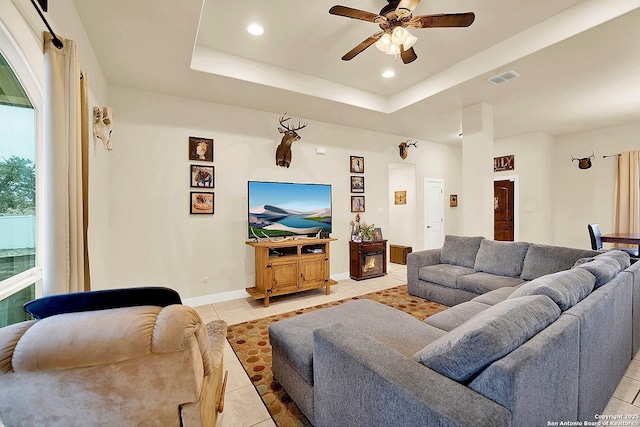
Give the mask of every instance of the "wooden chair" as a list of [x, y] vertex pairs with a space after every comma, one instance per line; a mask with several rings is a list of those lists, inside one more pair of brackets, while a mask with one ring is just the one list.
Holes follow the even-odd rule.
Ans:
[[[590, 236], [591, 246], [593, 250], [601, 250], [603, 247], [603, 243], [601, 239], [601, 232], [600, 228], [598, 224], [589, 224], [588, 227], [589, 234]], [[615, 247], [612, 249], [621, 250], [627, 252], [631, 256], [636, 258], [639, 256], [638, 249], [634, 248]]]

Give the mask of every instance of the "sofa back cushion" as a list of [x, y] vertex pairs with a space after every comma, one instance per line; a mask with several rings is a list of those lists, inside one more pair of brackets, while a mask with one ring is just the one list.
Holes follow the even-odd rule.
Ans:
[[478, 272], [483, 272], [502, 276], [517, 277], [521, 274], [523, 263], [529, 244], [525, 242], [509, 242], [489, 240], [483, 240], [480, 245], [476, 258], [474, 268]]
[[460, 382], [469, 380], [492, 363], [514, 350], [557, 319], [561, 313], [557, 305], [544, 294], [508, 299], [493, 306], [472, 317], [466, 322], [426, 346], [413, 356], [416, 360], [434, 371]]
[[601, 258], [614, 259], [620, 264], [621, 270], [623, 270], [629, 267], [631, 263], [630, 262], [630, 257], [629, 253], [621, 250], [614, 249], [601, 253], [594, 258], [600, 259]]
[[512, 293], [508, 298], [516, 298], [529, 295], [545, 295], [552, 299], [563, 312], [575, 305], [587, 296], [593, 290], [596, 280], [595, 276], [583, 269], [573, 269], [558, 272], [535, 279], [521, 286]]
[[596, 279], [594, 289], [600, 287], [614, 278], [621, 270], [620, 264], [613, 258], [596, 256], [593, 260], [576, 265], [575, 269], [584, 269], [594, 275]]
[[530, 243], [524, 262], [521, 278], [528, 281], [549, 274], [564, 270], [570, 269], [579, 258], [597, 256], [597, 251], [555, 246]]
[[446, 235], [444, 243], [441, 252], [440, 263], [449, 264], [472, 268], [474, 267], [477, 253], [481, 243], [484, 239], [484, 237], [471, 237]]

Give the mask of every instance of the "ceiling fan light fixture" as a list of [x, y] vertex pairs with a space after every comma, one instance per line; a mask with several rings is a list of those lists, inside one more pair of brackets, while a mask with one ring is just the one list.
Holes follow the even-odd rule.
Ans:
[[389, 49], [392, 43], [391, 36], [387, 33], [385, 33], [375, 44], [376, 47], [381, 51], [385, 53], [389, 53]]
[[400, 45], [404, 43], [407, 38], [409, 34], [407, 30], [406, 30], [402, 27], [398, 26], [393, 29], [391, 37], [392, 43], [396, 45]]
[[417, 42], [418, 38], [415, 36], [414, 36], [407, 32], [408, 34], [408, 36], [402, 44], [405, 51], [408, 50]]
[[401, 53], [399, 45], [393, 44], [392, 43], [389, 47], [389, 51], [385, 53], [392, 55], [398, 55]]

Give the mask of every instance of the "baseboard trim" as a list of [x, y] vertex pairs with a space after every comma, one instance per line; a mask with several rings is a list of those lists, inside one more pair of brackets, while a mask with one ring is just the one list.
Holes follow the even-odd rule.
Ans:
[[[208, 304], [212, 304], [222, 302], [238, 299], [246, 298], [250, 295], [244, 290], [238, 290], [206, 295], [195, 297], [182, 299], [183, 304], [191, 307], [195, 307]], [[330, 275], [332, 279], [337, 281], [349, 279], [350, 276], [348, 272]]]
[[228, 301], [237, 299], [246, 298], [250, 295], [244, 290], [238, 290], [206, 295], [200, 296], [198, 297], [186, 298], [182, 300], [183, 304], [191, 307], [195, 307], [203, 305], [216, 303]]

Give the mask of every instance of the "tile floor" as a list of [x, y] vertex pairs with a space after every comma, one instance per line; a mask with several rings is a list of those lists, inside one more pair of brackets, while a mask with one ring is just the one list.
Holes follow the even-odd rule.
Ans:
[[[290, 295], [273, 298], [267, 308], [263, 307], [262, 300], [247, 298], [195, 307], [205, 322], [217, 319], [224, 319], [229, 325], [291, 311], [302, 308], [342, 299], [396, 286], [406, 283], [406, 266], [395, 264], [389, 264], [387, 276], [360, 281], [355, 281], [350, 279], [339, 281], [338, 285], [332, 286], [330, 295], [325, 295], [324, 288]], [[217, 427], [260, 427], [275, 426], [260, 398], [230, 346], [227, 341], [224, 354], [225, 368], [229, 373], [225, 397], [225, 408], [218, 421]], [[605, 410], [604, 414], [640, 414], [640, 351], [632, 362]]]

